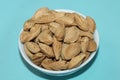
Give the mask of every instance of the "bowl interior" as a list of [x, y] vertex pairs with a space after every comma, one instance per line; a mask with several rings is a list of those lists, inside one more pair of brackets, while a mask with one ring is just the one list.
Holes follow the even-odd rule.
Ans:
[[[57, 71], [48, 70], [43, 68], [39, 67], [33, 63], [32, 62], [26, 54], [24, 50], [23, 45], [20, 41], [20, 36], [19, 38], [19, 47], [22, 57], [24, 58], [27, 63], [28, 63], [33, 67], [44, 73], [51, 75], [59, 76], [63, 75], [61, 76], [66, 75], [67, 75], [72, 73], [78, 70], [87, 64], [95, 55], [97, 50], [91, 54], [89, 58], [83, 63], [79, 66], [75, 68], [69, 70]], [[86, 18], [86, 16], [78, 12], [77, 12], [70, 10], [61, 9], [57, 9], [56, 11], [61, 12], [66, 12], [73, 13], [77, 13], [85, 18]], [[96, 28], [94, 35], [94, 39], [97, 44], [97, 48], [98, 50], [99, 41], [99, 37], [97, 29]], [[23, 29], [22, 29], [20, 33], [21, 33]]]

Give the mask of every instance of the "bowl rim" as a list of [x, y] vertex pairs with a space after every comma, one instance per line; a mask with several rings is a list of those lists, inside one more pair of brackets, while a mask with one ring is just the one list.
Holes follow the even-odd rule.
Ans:
[[[22, 28], [19, 35], [18, 45], [19, 43], [18, 47], [19, 46], [20, 53], [24, 59], [29, 65], [42, 72], [45, 73], [57, 74], [68, 73], [69, 72], [78, 70], [83, 67], [90, 62], [97, 52], [99, 45], [99, 35], [97, 29], [97, 27], [94, 33], [94, 39], [96, 35], [96, 41], [95, 42], [97, 43], [97, 47], [96, 51], [94, 51], [86, 61], [79, 66], [75, 68], [61, 71], [54, 71], [45, 69], [38, 66], [31, 62], [31, 61], [24, 51], [23, 46], [23, 45], [20, 40], [20, 35], [23, 30]], [[62, 12], [75, 13], [76, 13], [84, 17], [85, 18], [87, 17], [79, 12], [73, 11], [74, 10], [62, 9], [55, 9], [55, 11]]]

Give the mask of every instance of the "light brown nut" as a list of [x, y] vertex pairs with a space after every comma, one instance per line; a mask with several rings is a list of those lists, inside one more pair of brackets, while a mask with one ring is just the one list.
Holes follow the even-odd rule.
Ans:
[[65, 26], [68, 25], [72, 25], [74, 22], [74, 18], [72, 18], [68, 16], [64, 16], [62, 17], [61, 17], [57, 19], [56, 20], [57, 23], [64, 24]]
[[65, 31], [65, 28], [63, 24], [59, 24], [55, 22], [51, 22], [49, 25], [49, 28], [52, 33], [54, 33], [55, 37], [59, 40], [63, 40], [64, 35]]
[[31, 40], [31, 36], [29, 32], [25, 31], [22, 31], [21, 35], [20, 36], [20, 41], [23, 43]]
[[39, 43], [39, 44], [41, 51], [42, 52], [48, 57], [54, 57], [54, 55], [53, 51], [51, 47], [45, 44]]
[[62, 46], [61, 57], [63, 59], [65, 59], [64, 55], [66, 54], [66, 51], [69, 46], [68, 44], [64, 44], [63, 42]]
[[39, 41], [39, 35], [35, 38], [34, 42], [38, 43]]
[[67, 60], [69, 60], [80, 53], [81, 49], [81, 47], [80, 43], [72, 43], [68, 45], [64, 44], [63, 45], [62, 51], [63, 50], [62, 52], [64, 53], [62, 53], [63, 57]]
[[51, 59], [46, 58], [42, 61], [41, 66], [44, 67], [46, 69], [51, 70], [50, 65], [52, 62], [53, 64], [53, 60]]
[[24, 45], [24, 50], [27, 56], [31, 59], [33, 59], [33, 55], [27, 48], [25, 44]]
[[81, 34], [78, 34], [82, 37], [89, 37], [91, 39], [95, 38], [94, 37], [92, 33], [90, 32], [85, 32], [80, 30], [79, 33]]
[[64, 13], [60, 12], [59, 13], [51, 10], [49, 11], [47, 11], [49, 12], [36, 19], [35, 23], [47, 23], [52, 22], [61, 17], [64, 16]]
[[89, 30], [91, 33], [95, 33], [94, 32], [96, 28], [96, 23], [95, 22], [91, 17], [87, 16], [86, 15], [86, 19]]
[[86, 55], [83, 61], [84, 62], [88, 59], [91, 53], [89, 52], [85, 52], [84, 54]]
[[45, 57], [45, 55], [44, 55], [41, 57], [33, 60], [32, 62], [38, 65], [41, 64], [41, 63]]
[[[43, 29], [41, 24], [35, 24], [35, 26], [39, 27], [40, 32], [38, 36], [36, 37], [34, 41], [37, 43], [38, 41], [39, 43], [39, 36], [42, 31], [42, 29]], [[33, 31], [34, 33], [34, 29], [32, 30], [31, 28], [31, 33]]]
[[34, 25], [30, 30], [30, 34], [31, 34], [37, 31], [38, 29], [40, 33], [41, 31], [41, 25], [39, 24], [34, 24]]
[[61, 17], [65, 15], [64, 14], [63, 12], [58, 12], [60, 13], [50, 10], [49, 9], [48, 13], [45, 14], [36, 19], [35, 23], [47, 23], [52, 22]]
[[40, 49], [37, 43], [31, 42], [26, 42], [25, 44], [26, 46], [29, 50], [30, 51], [33, 53], [36, 53], [40, 51]]
[[86, 19], [80, 15], [76, 14], [77, 13], [73, 13], [75, 14], [75, 21], [80, 29], [84, 31], [88, 31], [87, 22], [86, 24]]
[[37, 53], [35, 53], [32, 58], [34, 60], [38, 58], [39, 58], [43, 57], [43, 53], [39, 52]]
[[24, 23], [24, 29], [22, 30], [28, 31], [33, 27], [35, 23], [34, 20], [30, 20], [32, 19], [28, 20]]
[[83, 37], [81, 40], [81, 52], [85, 53], [88, 49], [89, 43], [89, 38], [87, 37]]
[[57, 19], [61, 17], [65, 16], [65, 12], [58, 12], [53, 10], [49, 10], [49, 13], [54, 14], [56, 18]]
[[74, 13], [66, 13], [65, 16], [69, 17], [73, 19], [74, 19], [75, 16]]
[[[41, 24], [35, 24], [34, 27], [38, 27], [40, 31], [40, 33], [36, 36], [34, 41], [36, 42], [40, 41], [38, 39], [38, 35], [41, 33], [42, 29], [42, 28]], [[36, 30], [34, 28], [30, 30], [30, 32], [34, 32]]]
[[46, 24], [41, 24], [41, 31], [48, 30], [49, 28], [50, 27]]
[[66, 30], [65, 33], [64, 42], [67, 43], [72, 43], [76, 41], [77, 41], [77, 40], [79, 37], [79, 29], [77, 27], [73, 26], [71, 27], [69, 27], [64, 30]]
[[82, 37], [80, 35], [78, 39], [76, 42], [81, 43], [81, 41]]
[[54, 41], [53, 45], [53, 49], [55, 56], [56, 60], [59, 60], [60, 58], [61, 51], [62, 47], [62, 43], [58, 41], [55, 37], [53, 37]]
[[20, 39], [22, 43], [30, 41], [39, 35], [40, 31], [40, 28], [37, 23], [36, 25], [33, 25], [35, 26], [30, 29], [30, 32], [26, 31], [22, 31], [21, 36], [20, 34]]
[[[75, 14], [73, 13], [66, 13], [65, 15], [73, 19], [74, 19], [74, 21], [71, 25], [77, 26], [77, 23], [75, 23]], [[69, 24], [68, 28], [70, 26]]]
[[54, 70], [63, 70], [67, 69], [68, 65], [66, 62], [67, 61], [58, 61], [54, 62], [50, 64], [50, 68]]
[[82, 61], [85, 57], [86, 55], [82, 53], [81, 53], [77, 56], [72, 58], [68, 65], [68, 67], [69, 69], [74, 68], [78, 66], [82, 63]]
[[43, 15], [35, 20], [35, 23], [47, 23], [52, 22], [56, 20], [56, 16], [53, 14], [49, 13], [45, 15]]
[[40, 24], [35, 24], [34, 27], [31, 28], [30, 33], [31, 37], [30, 35], [30, 40], [29, 41], [35, 38], [40, 34], [41, 30]]
[[[39, 28], [40, 26], [40, 32], [45, 30], [49, 30], [48, 29], [49, 26], [46, 24], [40, 24]], [[34, 40], [35, 42], [39, 42], [39, 36], [36, 36], [38, 37], [34, 39], [36, 40]]]
[[45, 7], [43, 8], [38, 9], [34, 15], [33, 15], [32, 19], [34, 19], [34, 20], [40, 17], [49, 11], [49, 9]]
[[50, 33], [50, 30], [45, 30], [41, 32], [38, 38], [39, 41], [48, 45], [52, 44], [53, 43], [53, 39]]
[[90, 40], [89, 44], [88, 51], [91, 52], [95, 51], [97, 49], [97, 45], [95, 41], [94, 40]]

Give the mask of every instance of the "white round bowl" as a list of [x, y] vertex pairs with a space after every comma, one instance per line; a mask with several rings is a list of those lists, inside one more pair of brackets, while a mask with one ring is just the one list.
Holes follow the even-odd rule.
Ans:
[[[81, 67], [83, 67], [92, 60], [92, 59], [95, 55], [97, 51], [97, 50], [91, 54], [89, 58], [83, 63], [79, 66], [75, 68], [69, 70], [57, 71], [48, 70], [43, 68], [39, 67], [33, 63], [32, 62], [26, 54], [24, 50], [23, 45], [20, 40], [20, 36], [19, 38], [19, 48], [22, 56], [28, 64], [31, 64], [29, 65], [33, 67], [38, 70], [39, 70], [39, 71], [49, 75], [56, 76], [63, 76], [71, 74], [81, 69], [83, 68]], [[86, 16], [78, 12], [70, 10], [61, 9], [57, 9], [56, 11], [61, 12], [66, 12], [73, 13], [77, 13], [85, 18], [86, 18]], [[97, 29], [96, 28], [94, 35], [94, 39], [97, 44], [97, 48], [98, 50], [99, 41], [99, 37]], [[23, 29], [22, 29], [20, 33], [21, 35], [21, 33]]]

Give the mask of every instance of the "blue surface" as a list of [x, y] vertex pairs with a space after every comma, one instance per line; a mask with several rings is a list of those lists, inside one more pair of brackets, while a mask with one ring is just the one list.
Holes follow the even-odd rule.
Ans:
[[[120, 0], [70, 0], [20, 0], [0, 0], [0, 80], [42, 80], [46, 79], [59, 80], [64, 80], [68, 79], [73, 80], [120, 80], [120, 40], [119, 42], [120, 36], [120, 8]], [[18, 46], [18, 41], [19, 33], [22, 28], [24, 21], [30, 18], [37, 9], [44, 6], [48, 7], [51, 9], [69, 9], [80, 12], [86, 15], [88, 15], [94, 18], [96, 22], [100, 37], [100, 43], [99, 50], [97, 55], [94, 59], [93, 61], [80, 71], [74, 74], [68, 76], [62, 77], [53, 77], [45, 75], [35, 70], [31, 67], [26, 67], [30, 65], [28, 65], [24, 62], [19, 53]], [[31, 69], [33, 70], [28, 70]]]

